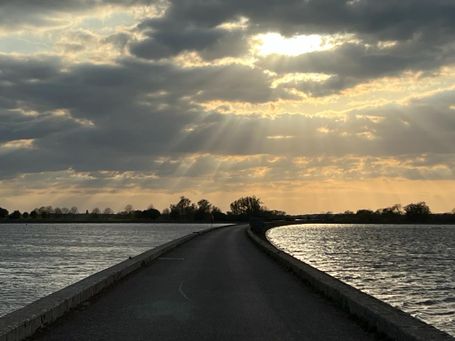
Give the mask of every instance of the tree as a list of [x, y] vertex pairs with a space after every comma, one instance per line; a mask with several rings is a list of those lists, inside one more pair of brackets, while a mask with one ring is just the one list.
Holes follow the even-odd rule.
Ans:
[[424, 202], [420, 202], [418, 203], [411, 203], [404, 207], [404, 209], [407, 219], [411, 221], [426, 221], [431, 213], [429, 206]]
[[380, 209], [377, 212], [382, 215], [387, 216], [394, 216], [401, 215], [404, 213], [400, 204], [396, 204], [392, 206]]
[[99, 215], [101, 213], [100, 209], [96, 207], [96, 208], [93, 209], [91, 213], [93, 215]]
[[213, 206], [212, 210], [212, 214], [215, 221], [222, 221], [227, 219], [227, 215], [221, 211], [221, 209], [215, 206]]
[[125, 214], [129, 215], [129, 214], [133, 212], [133, 206], [131, 204], [127, 204], [124, 209]]
[[155, 220], [161, 215], [160, 211], [154, 208], [150, 208], [145, 210], [140, 213], [140, 217], [143, 218], [148, 219]]
[[36, 209], [35, 210], [40, 217], [43, 218], [49, 218], [50, 214], [54, 211], [53, 210], [51, 206], [46, 206], [48, 207], [41, 206], [40, 208]]
[[212, 204], [207, 200], [206, 199], [202, 199], [198, 201], [197, 206], [197, 210], [206, 213], [210, 213], [212, 208]]
[[10, 214], [9, 217], [10, 219], [14, 219], [14, 220], [22, 218], [21, 217], [21, 212], [17, 210], [16, 210]]
[[69, 213], [72, 214], [78, 214], [79, 212], [77, 207], [74, 206], [70, 208]]
[[237, 215], [242, 215], [251, 216], [258, 215], [262, 210], [262, 201], [258, 198], [254, 196], [248, 196], [246, 197], [242, 197], [236, 200], [230, 204], [232, 214]]
[[264, 208], [262, 216], [267, 219], [284, 219], [286, 216], [286, 212], [278, 210], [265, 210]]
[[195, 214], [195, 219], [198, 220], [206, 220], [204, 219], [210, 220], [212, 212], [213, 206], [209, 201], [205, 199], [201, 199], [197, 204], [197, 208]]
[[0, 218], [5, 218], [9, 215], [9, 211], [6, 209], [0, 207]]
[[191, 203], [191, 200], [183, 196], [181, 196], [179, 202], [176, 204], [171, 204], [170, 207], [170, 214], [171, 218], [175, 219], [180, 218], [192, 218], [193, 214], [195, 213], [196, 207], [195, 205]]
[[375, 217], [375, 213], [371, 210], [367, 209], [361, 209], [356, 212], [356, 218], [357, 218], [359, 222], [370, 222], [374, 221]]
[[114, 211], [110, 208], [105, 208], [103, 212], [104, 215], [110, 215], [114, 214]]

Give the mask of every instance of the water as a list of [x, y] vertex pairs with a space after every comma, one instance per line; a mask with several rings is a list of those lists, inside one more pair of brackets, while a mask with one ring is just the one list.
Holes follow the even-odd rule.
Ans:
[[349, 284], [455, 336], [455, 226], [389, 225], [310, 224], [285, 226], [272, 229], [268, 233], [269, 240], [279, 248], [299, 259]]
[[195, 231], [199, 231], [210, 227], [210, 225], [198, 224], [31, 224], [27, 226], [20, 224], [1, 224], [0, 229], [0, 316], [22, 307], [41, 297], [45, 296], [92, 274], [159, 245]]

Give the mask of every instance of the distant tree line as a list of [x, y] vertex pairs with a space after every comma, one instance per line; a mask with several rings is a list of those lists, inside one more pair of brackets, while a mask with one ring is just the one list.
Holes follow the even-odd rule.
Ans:
[[286, 217], [286, 213], [282, 211], [270, 210], [263, 206], [262, 201], [255, 196], [248, 196], [239, 198], [230, 204], [231, 211], [224, 212], [206, 199], [202, 199], [194, 203], [187, 197], [181, 196], [177, 202], [172, 204], [161, 212], [152, 206], [144, 210], [140, 210], [134, 209], [132, 205], [126, 205], [124, 210], [116, 213], [110, 208], [101, 209], [96, 207], [90, 211], [80, 212], [77, 207], [65, 208], [46, 206], [36, 208], [29, 212], [21, 212], [17, 210], [10, 212], [4, 208], [0, 208], [0, 221], [16, 222], [17, 221], [63, 221], [110, 221], [114, 222], [119, 221], [174, 221], [189, 222], [193, 221], [200, 222], [223, 222], [248, 220], [250, 216], [260, 217], [267, 219], [278, 219]]
[[329, 212], [322, 214], [317, 214], [301, 216], [297, 217], [304, 220], [314, 222], [355, 223], [380, 223], [385, 224], [394, 223], [398, 224], [403, 223], [436, 223], [441, 224], [445, 223], [450, 224], [455, 223], [455, 209], [448, 213], [436, 214], [432, 213], [430, 207], [424, 202], [420, 202], [416, 203], [411, 203], [405, 206], [398, 204], [388, 207], [378, 209], [374, 211], [369, 209], [360, 209], [355, 212], [350, 211], [346, 211], [343, 213], [333, 213]]
[[95, 208], [90, 211], [86, 210], [85, 213], [79, 212], [78, 207], [65, 208], [67, 207], [60, 208], [58, 207], [54, 208], [51, 206], [44, 206], [36, 208], [29, 212], [21, 212], [17, 210], [10, 213], [5, 208], [0, 208], [0, 219], [7, 220], [38, 220], [45, 221], [50, 220], [67, 221], [82, 220], [80, 221], [95, 220], [116, 220], [139, 219], [144, 219], [155, 220], [162, 214], [157, 210], [152, 207], [145, 210], [134, 210], [131, 205], [127, 205], [123, 211], [116, 213], [110, 208], [101, 209]]
[[191, 222], [222, 222], [249, 221], [252, 217], [263, 220], [290, 220], [299, 219], [304, 222], [369, 223], [455, 223], [455, 208], [451, 213], [432, 214], [430, 208], [425, 202], [411, 203], [403, 207], [398, 204], [376, 210], [360, 209], [355, 212], [349, 211], [342, 213], [334, 213], [312, 214], [289, 216], [284, 211], [274, 210], [269, 210], [258, 197], [254, 196], [241, 197], [230, 204], [230, 211], [224, 212], [205, 198], [195, 202], [182, 195], [177, 202], [172, 204], [161, 212], [151, 205], [145, 210], [134, 209], [132, 205], [126, 205], [122, 211], [116, 212], [110, 208], [101, 209], [95, 208], [90, 211], [80, 212], [77, 207], [61, 207], [43, 206], [28, 212], [21, 212], [16, 209], [12, 212], [0, 207], [0, 221], [7, 222], [59, 221], [63, 222], [68, 221], [94, 222], [99, 221], [107, 222], [146, 221], [155, 221], [164, 222], [168, 221]]
[[185, 196], [181, 196], [178, 202], [163, 210], [160, 217], [161, 220], [184, 221], [204, 221], [209, 222], [218, 221], [248, 221], [250, 217], [262, 217], [266, 219], [283, 219], [286, 215], [284, 211], [269, 210], [265, 207], [260, 199], [255, 196], [250, 196], [242, 197], [234, 201], [230, 205], [230, 211], [224, 212], [218, 207], [211, 203], [206, 199], [202, 199], [195, 203]]

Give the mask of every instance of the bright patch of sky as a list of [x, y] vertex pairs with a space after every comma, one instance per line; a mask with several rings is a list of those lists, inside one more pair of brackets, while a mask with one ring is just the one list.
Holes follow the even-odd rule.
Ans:
[[113, 34], [123, 28], [127, 28], [133, 25], [137, 20], [133, 13], [125, 11], [121, 12], [114, 11], [105, 14], [85, 17], [80, 20], [76, 19], [65, 28], [63, 33], [61, 29], [37, 30], [36, 32], [28, 31], [23, 31], [15, 33], [8, 33], [8, 35], [0, 35], [0, 53], [30, 54], [51, 52], [54, 48], [55, 44], [64, 34], [70, 30], [85, 30], [94, 34], [105, 35]]
[[317, 51], [328, 50], [335, 46], [334, 38], [314, 34], [312, 35], [299, 35], [287, 38], [277, 33], [273, 33], [260, 34], [256, 37], [259, 42], [258, 51], [260, 55], [280, 54], [283, 55], [294, 56]]
[[53, 46], [53, 42], [47, 38], [43, 37], [33, 37], [33, 39], [30, 35], [20, 34], [11, 35], [0, 37], [0, 53], [9, 53], [32, 54], [37, 53], [44, 52], [48, 50]]
[[129, 26], [134, 24], [138, 20], [131, 13], [127, 12], [113, 12], [105, 16], [101, 16], [90, 17], [86, 18], [79, 23], [80, 28], [91, 30], [107, 32], [105, 31], [114, 31], [120, 26]]

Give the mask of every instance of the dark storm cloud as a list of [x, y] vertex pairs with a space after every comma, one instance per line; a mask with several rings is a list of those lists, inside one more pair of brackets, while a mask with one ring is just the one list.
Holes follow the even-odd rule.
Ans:
[[329, 0], [259, 0], [243, 1], [239, 0], [223, 1], [175, 0], [170, 2], [170, 6], [163, 20], [176, 23], [186, 22], [190, 25], [202, 25], [206, 27], [214, 27], [224, 22], [231, 21], [242, 16], [250, 19], [252, 29], [260, 32], [277, 30], [286, 35], [313, 33], [354, 33], [370, 36], [377, 40], [407, 40], [417, 33], [430, 30], [437, 31], [454, 32], [453, 21], [455, 14], [455, 4], [449, 0], [407, 0], [401, 1], [387, 0], [383, 1], [367, 0], [351, 1]]
[[20, 112], [4, 109], [0, 111], [0, 144], [10, 141], [19, 140], [23, 140], [39, 138], [43, 138], [61, 131], [67, 132], [80, 128], [81, 124], [68, 117], [58, 116], [52, 113], [43, 113], [39, 115], [25, 115]]
[[61, 66], [59, 58], [45, 57], [47, 58], [34, 57], [28, 58], [12, 57], [5, 55], [0, 55], [0, 78], [4, 86], [6, 82], [25, 82], [36, 79], [42, 80], [46, 80], [51, 78], [57, 74]]
[[27, 148], [4, 152], [1, 156], [1, 173], [6, 174], [19, 171], [28, 172], [73, 168], [78, 169], [113, 169], [120, 170], [149, 168], [154, 157], [171, 152], [176, 152], [175, 148], [181, 138], [190, 131], [193, 125], [206, 120], [207, 115], [193, 101], [198, 100], [232, 100], [257, 102], [273, 100], [278, 97], [269, 86], [269, 79], [259, 70], [240, 65], [211, 66], [183, 69], [170, 64], [141, 62], [130, 59], [121, 60], [115, 65], [97, 65], [83, 64], [70, 67], [62, 66], [56, 58], [20, 58], [3, 56], [0, 60], [0, 101], [2, 117], [2, 142], [26, 139], [34, 139], [34, 149]]
[[[259, 62], [261, 66], [279, 73], [298, 72], [321, 72], [332, 76], [324, 83], [306, 82], [286, 85], [312, 95], [321, 96], [337, 92], [363, 82], [386, 76], [396, 76], [406, 71], [417, 71], [432, 72], [442, 66], [453, 64], [455, 53], [455, 2], [445, 0], [430, 1], [424, 0], [390, 1], [361, 0], [347, 1], [332, 0], [246, 1], [177, 1], [172, 1], [163, 17], [144, 20], [137, 28], [148, 37], [131, 44], [130, 51], [141, 58], [152, 59], [168, 58], [184, 51], [198, 51], [203, 58], [210, 59], [240, 55], [246, 51], [246, 38], [254, 34], [277, 31], [289, 36], [300, 34], [353, 34], [359, 43], [346, 43], [332, 50], [301, 55], [296, 57], [270, 56]], [[249, 28], [230, 31], [218, 28], [221, 24], [238, 20], [243, 17], [249, 20]], [[394, 42], [394, 46], [383, 48], [378, 42]]]
[[184, 51], [198, 51], [201, 55], [207, 59], [214, 59], [222, 57], [235, 56], [240, 56], [246, 53], [248, 48], [247, 40], [245, 34], [241, 30], [229, 31], [219, 28], [198, 26], [190, 24], [186, 22], [169, 22], [166, 17], [163, 21], [162, 18], [143, 21], [138, 27], [148, 38], [142, 40], [131, 45], [131, 52], [140, 57], [148, 59], [156, 59], [167, 58], [178, 54]]
[[427, 73], [438, 70], [441, 66], [454, 64], [455, 60], [455, 45], [450, 42], [442, 42], [447, 45], [440, 45], [441, 41], [423, 42], [420, 37], [415, 40], [385, 48], [366, 46], [361, 44], [347, 43], [333, 50], [309, 53], [294, 57], [273, 55], [265, 58], [260, 62], [261, 66], [279, 73], [321, 73], [331, 75], [327, 80], [320, 82], [292, 82], [285, 85], [285, 87], [294, 88], [316, 96], [322, 96], [336, 92], [370, 80], [388, 76], [397, 76], [406, 71], [417, 72], [423, 71]]
[[22, 102], [45, 107], [71, 109], [74, 115], [80, 118], [89, 118], [116, 115], [117, 111], [122, 115], [144, 96], [153, 99], [161, 105], [178, 105], [180, 99], [184, 97], [195, 99], [214, 100], [231, 100], [251, 102], [262, 102], [274, 100], [285, 94], [270, 88], [271, 79], [260, 70], [237, 64], [218, 66], [208, 66], [183, 69], [168, 63], [146, 63], [128, 59], [120, 60], [117, 65], [107, 65], [83, 64], [72, 67], [70, 71], [61, 71], [55, 58], [46, 59], [2, 57], [0, 61], [0, 78], [1, 98], [8, 102], [8, 99], [18, 105]]

